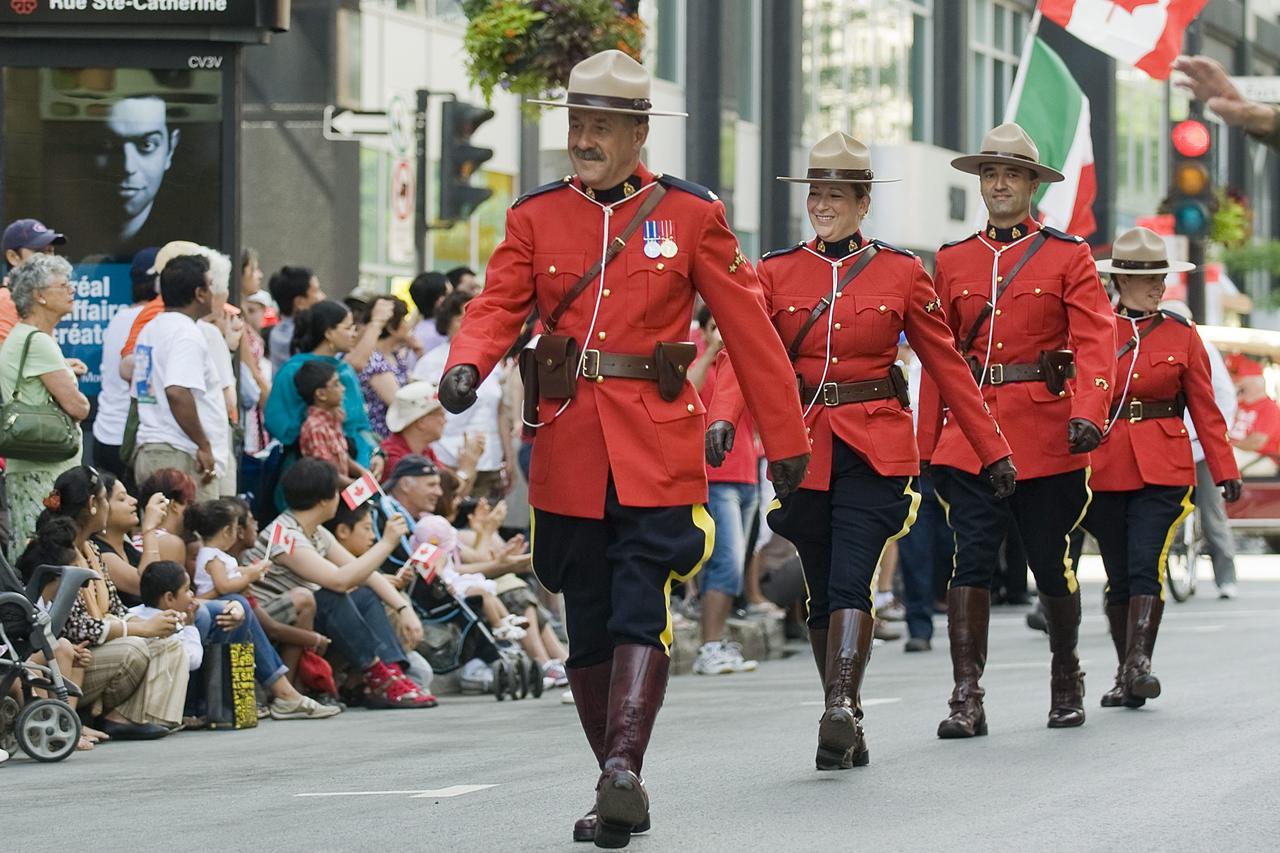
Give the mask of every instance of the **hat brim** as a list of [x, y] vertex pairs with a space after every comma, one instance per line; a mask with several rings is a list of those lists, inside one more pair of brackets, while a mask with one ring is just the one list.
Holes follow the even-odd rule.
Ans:
[[1157, 275], [1173, 273], [1188, 272], [1197, 269], [1196, 264], [1180, 261], [1169, 261], [1165, 267], [1139, 270], [1113, 267], [1111, 259], [1095, 261], [1097, 273], [1129, 275]]
[[682, 112], [655, 110], [636, 110], [624, 108], [572, 104], [562, 101], [530, 100], [526, 103], [559, 108], [578, 109], [586, 111], [604, 112], [640, 116], [681, 117], [688, 117], [688, 113]]
[[67, 241], [65, 235], [57, 232], [49, 231], [45, 231], [33, 235], [31, 239], [24, 241], [21, 246], [10, 246], [9, 249], [19, 249], [36, 250], [43, 249], [52, 245], [64, 245]]
[[999, 155], [967, 155], [956, 158], [951, 161], [951, 166], [959, 171], [979, 176], [982, 165], [996, 163], [1020, 167], [1032, 171], [1041, 182], [1054, 183], [1065, 180], [1065, 175], [1057, 170], [1047, 166], [1018, 158]]
[[421, 418], [433, 413], [443, 407], [438, 404], [415, 414], [411, 412], [406, 414], [396, 410], [389, 409], [385, 419], [388, 430], [392, 433], [398, 433]]
[[899, 182], [903, 179], [897, 178], [875, 178], [867, 180], [820, 178], [799, 177], [791, 176], [779, 176], [774, 179], [781, 182], [804, 184], [825, 183], [858, 184], [866, 184]]

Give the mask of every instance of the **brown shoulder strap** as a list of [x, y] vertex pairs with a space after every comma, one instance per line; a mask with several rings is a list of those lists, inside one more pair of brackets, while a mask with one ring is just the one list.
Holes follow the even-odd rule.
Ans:
[[[818, 320], [831, 306], [830, 300], [824, 296], [816, 305], [788, 348], [788, 356], [793, 363], [797, 360], [802, 343]], [[836, 294], [840, 293], [862, 272], [879, 251], [875, 245], [871, 245], [846, 272], [836, 287]]]
[[1137, 346], [1138, 342], [1142, 340], [1158, 327], [1163, 322], [1165, 318], [1163, 314], [1157, 314], [1150, 324], [1145, 328], [1139, 331], [1137, 337], [1130, 338], [1117, 352], [1116, 357], [1117, 361], [1122, 358]]
[[1047, 239], [1042, 230], [1032, 241], [1023, 255], [1010, 271], [1004, 277], [1004, 281], [992, 298], [983, 308], [969, 330], [959, 348], [959, 352], [964, 356], [977, 338], [981, 326], [991, 314], [997, 301], [1007, 290], [1014, 280], [1017, 274], [1023, 267], [1038, 251]]
[[665, 195], [667, 191], [665, 187], [655, 182], [633, 217], [619, 235], [611, 241], [602, 260], [595, 263], [570, 289], [544, 321], [544, 325], [546, 333], [553, 333], [564, 314], [573, 303], [599, 274], [602, 268], [621, 252], [629, 238], [633, 235], [645, 218], [651, 214]]

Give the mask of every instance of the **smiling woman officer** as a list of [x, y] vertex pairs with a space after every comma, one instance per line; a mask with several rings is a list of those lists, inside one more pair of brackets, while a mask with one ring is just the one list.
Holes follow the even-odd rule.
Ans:
[[[1016, 475], [1009, 448], [983, 404], [971, 372], [955, 348], [930, 277], [914, 254], [863, 236], [860, 227], [870, 208], [871, 184], [892, 180], [874, 177], [867, 148], [856, 139], [836, 131], [812, 147], [807, 175], [778, 180], [809, 184], [807, 211], [816, 236], [810, 241], [764, 255], [758, 273], [775, 330], [793, 362], [813, 452], [808, 473], [799, 490], [781, 499], [768, 514], [769, 527], [798, 546], [808, 590], [808, 623], [813, 652], [826, 693], [826, 708], [820, 721], [816, 762], [818, 770], [846, 769], [869, 762], [861, 724], [860, 686], [871, 651], [874, 623], [870, 593], [876, 569], [887, 545], [908, 532], [921, 499], [911, 486], [920, 469], [905, 377], [895, 362], [902, 333], [940, 389], [989, 474], [997, 498], [1011, 493]], [[709, 416], [707, 462], [717, 467], [731, 447], [743, 400], [728, 370], [723, 389], [718, 385]]]
[[1111, 260], [1096, 262], [1100, 273], [1109, 273], [1120, 295], [1116, 310], [1117, 380], [1104, 441], [1093, 454], [1092, 501], [1082, 526], [1097, 539], [1107, 575], [1106, 612], [1119, 662], [1115, 686], [1101, 698], [1102, 707], [1138, 707], [1161, 694], [1161, 684], [1151, 672], [1151, 658], [1163, 610], [1163, 586], [1170, 543], [1179, 523], [1191, 512], [1196, 472], [1183, 413], [1189, 410], [1215, 483], [1223, 488], [1224, 499], [1232, 503], [1240, 497], [1241, 482], [1223, 418], [1214, 399], [1208, 356], [1193, 323], [1177, 314], [1159, 309], [1168, 273], [1195, 270], [1195, 264], [1168, 261], [1165, 240], [1146, 228], [1133, 228], [1116, 239]]

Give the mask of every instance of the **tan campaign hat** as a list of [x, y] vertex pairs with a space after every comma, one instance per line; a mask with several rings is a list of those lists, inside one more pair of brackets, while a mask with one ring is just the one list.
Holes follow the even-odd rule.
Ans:
[[1145, 227], [1136, 227], [1122, 234], [1113, 242], [1111, 259], [1095, 261], [1099, 273], [1148, 275], [1190, 271], [1196, 268], [1195, 264], [1179, 261], [1169, 261], [1166, 242], [1158, 235]]
[[1039, 152], [1037, 146], [1018, 124], [1011, 122], [996, 126], [983, 137], [980, 153], [953, 158], [951, 165], [957, 170], [978, 175], [983, 164], [996, 163], [1019, 166], [1030, 169], [1040, 181], [1047, 183], [1059, 182], [1066, 178], [1062, 173], [1039, 162]]
[[434, 383], [423, 381], [416, 381], [401, 387], [396, 393], [392, 403], [387, 410], [386, 424], [390, 432], [397, 433], [424, 416], [442, 408], [437, 396], [438, 386]]
[[619, 50], [606, 50], [579, 62], [571, 71], [565, 101], [531, 100], [530, 103], [554, 107], [575, 108], [634, 115], [686, 117], [688, 113], [659, 111], [653, 110], [650, 99], [651, 81], [650, 75], [643, 65]]
[[776, 180], [797, 183], [831, 182], [844, 183], [871, 183], [894, 182], [900, 180], [896, 178], [875, 178], [871, 166], [869, 149], [858, 140], [840, 131], [836, 131], [823, 138], [812, 147], [809, 156], [807, 175], [803, 177], [779, 176]]
[[188, 241], [171, 241], [163, 246], [159, 251], [152, 266], [148, 271], [148, 275], [158, 275], [164, 268], [169, 261], [177, 257], [189, 255], [197, 255], [204, 256], [206, 250], [198, 244]]

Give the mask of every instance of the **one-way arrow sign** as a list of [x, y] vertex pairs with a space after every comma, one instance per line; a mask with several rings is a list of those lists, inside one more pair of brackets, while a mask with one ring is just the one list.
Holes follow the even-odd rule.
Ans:
[[325, 107], [323, 118], [323, 135], [326, 139], [340, 141], [349, 141], [362, 138], [379, 137], [387, 137], [391, 130], [387, 112], [381, 111], [361, 111], [340, 109], [330, 105]]

